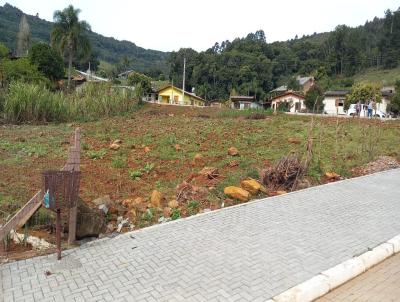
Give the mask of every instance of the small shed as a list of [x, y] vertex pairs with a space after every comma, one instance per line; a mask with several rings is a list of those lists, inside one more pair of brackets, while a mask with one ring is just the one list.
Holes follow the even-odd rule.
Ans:
[[261, 109], [263, 108], [261, 104], [257, 103], [254, 96], [231, 96], [230, 99], [231, 103], [231, 107], [234, 109], [240, 109], [238, 110], [249, 109]]

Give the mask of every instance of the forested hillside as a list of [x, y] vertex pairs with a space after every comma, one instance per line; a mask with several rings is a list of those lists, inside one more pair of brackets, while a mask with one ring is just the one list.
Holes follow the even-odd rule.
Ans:
[[[127, 57], [132, 63], [132, 67], [140, 71], [159, 70], [167, 72], [166, 60], [168, 53], [154, 50], [150, 50], [139, 47], [133, 43], [128, 41], [119, 41], [113, 38], [106, 37], [90, 31], [88, 35], [92, 45], [93, 52], [97, 59], [106, 61], [110, 63], [116, 63]], [[5, 3], [5, 5], [0, 7], [0, 41], [6, 44], [10, 49], [14, 50], [16, 46], [16, 39], [19, 23], [23, 12], [17, 8]], [[26, 15], [30, 28], [32, 42], [42, 41], [49, 42], [52, 23], [35, 16]]]
[[250, 34], [246, 37], [220, 43], [216, 43], [213, 47], [204, 52], [199, 53], [191, 49], [182, 49], [171, 54], [169, 61], [171, 68], [171, 75], [175, 83], [181, 83], [183, 57], [187, 57], [187, 86], [189, 90], [194, 86], [198, 94], [208, 99], [227, 99], [232, 92], [248, 95], [254, 95], [258, 100], [266, 97], [267, 92], [279, 85], [293, 82], [293, 75], [313, 75], [324, 88], [351, 86], [354, 75], [369, 69], [392, 69], [400, 64], [400, 12], [387, 11], [384, 19], [376, 18], [362, 26], [351, 28], [341, 24], [332, 32], [296, 38], [285, 42], [266, 43], [265, 33], [261, 30]]

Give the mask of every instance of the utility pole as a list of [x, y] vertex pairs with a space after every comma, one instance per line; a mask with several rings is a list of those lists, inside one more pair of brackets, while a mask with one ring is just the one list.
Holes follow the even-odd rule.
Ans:
[[183, 89], [182, 87], [183, 91], [183, 97], [182, 104], [184, 104], [185, 96], [185, 73], [186, 63], [186, 59], [184, 56], [183, 71], [183, 83], [182, 85]]

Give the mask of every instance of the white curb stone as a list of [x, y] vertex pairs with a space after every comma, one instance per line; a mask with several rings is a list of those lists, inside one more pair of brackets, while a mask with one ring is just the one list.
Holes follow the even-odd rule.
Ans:
[[365, 268], [365, 270], [367, 270], [378, 263], [389, 257], [394, 254], [393, 249], [393, 245], [389, 243], [384, 243], [367, 252], [363, 254], [358, 257], [359, 258], [363, 261]]
[[305, 302], [312, 301], [317, 298], [328, 293], [330, 289], [327, 277], [322, 275], [318, 275], [286, 291], [281, 294], [274, 297], [272, 301], [281, 302]]
[[400, 235], [398, 236], [397, 236], [388, 241], [387, 243], [389, 243], [393, 245], [394, 253], [396, 253], [400, 252]]
[[365, 266], [362, 260], [358, 258], [353, 258], [338, 265], [321, 273], [322, 275], [327, 276], [330, 289], [331, 290], [357, 276], [365, 271]]

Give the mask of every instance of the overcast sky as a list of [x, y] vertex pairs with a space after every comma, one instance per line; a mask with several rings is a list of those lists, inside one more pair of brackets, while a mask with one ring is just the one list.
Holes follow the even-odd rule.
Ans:
[[68, 0], [0, 0], [0, 6], [7, 2], [21, 9], [28, 14], [34, 14], [39, 13], [40, 18], [52, 21], [54, 10], [62, 9], [71, 4], [82, 10], [80, 18], [88, 21], [94, 31], [103, 35], [131, 41], [142, 47], [165, 51], [177, 50], [182, 47], [190, 47], [200, 51], [205, 50], [217, 42], [245, 36], [249, 33], [260, 29], [264, 30], [268, 42], [287, 40], [294, 37], [319, 32], [332, 31], [338, 23], [353, 26], [364, 24], [368, 20], [372, 20], [375, 16], [382, 17], [386, 9], [396, 10], [400, 5], [399, 0], [335, 0], [331, 1], [317, 0], [281, 0], [277, 1], [257, 0], [140, 0], [133, 1], [123, 0]]

